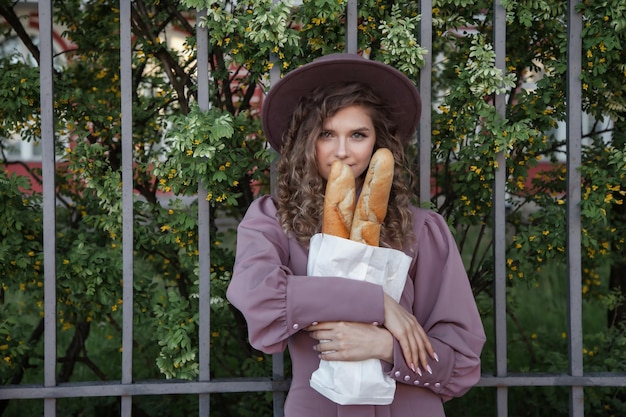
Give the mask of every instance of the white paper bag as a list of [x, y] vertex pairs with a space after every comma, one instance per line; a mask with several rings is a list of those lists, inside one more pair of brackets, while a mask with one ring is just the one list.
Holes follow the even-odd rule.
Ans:
[[[336, 276], [375, 283], [383, 286], [383, 290], [398, 302], [401, 297], [412, 258], [402, 252], [394, 249], [376, 247], [326, 234], [317, 234], [311, 237], [307, 270], [309, 276]], [[321, 360], [319, 368], [313, 373], [310, 382], [311, 387], [336, 403], [341, 405], [354, 404], [384, 405], [392, 403], [395, 392], [395, 380], [383, 373], [380, 361], [376, 358], [363, 361], [351, 362]]]

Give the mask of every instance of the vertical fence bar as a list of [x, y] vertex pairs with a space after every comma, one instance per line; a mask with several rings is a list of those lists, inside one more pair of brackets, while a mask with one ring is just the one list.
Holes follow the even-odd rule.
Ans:
[[[132, 384], [133, 380], [133, 278], [133, 230], [133, 175], [132, 110], [132, 77], [131, 16], [131, 0], [122, 0], [120, 4], [120, 60], [121, 120], [122, 178], [122, 246], [123, 268], [123, 286], [122, 305], [123, 309], [122, 342], [122, 384]], [[128, 417], [132, 416], [132, 396], [121, 396], [121, 417]]]
[[[284, 417], [284, 404], [286, 396], [285, 392], [275, 388], [285, 380], [284, 359], [284, 353], [276, 353], [272, 355], [272, 378], [274, 383], [273, 396], [273, 417]], [[271, 193], [274, 194], [276, 185], [277, 178], [275, 166], [278, 159], [278, 155], [273, 149], [271, 159]], [[270, 86], [275, 85], [279, 80], [281, 75], [280, 66], [274, 64], [270, 70]], [[272, 53], [269, 60], [273, 63], [279, 62], [277, 55]], [[282, 0], [273, 0], [273, 5], [278, 3]]]
[[[53, 66], [52, 1], [40, 1], [38, 5], [39, 21], [40, 55], [40, 90], [41, 112], [42, 171], [43, 187], [43, 220], [44, 286], [44, 387], [54, 387], [56, 383], [56, 336], [56, 236], [55, 159]], [[44, 401], [44, 417], [56, 417], [56, 399], [47, 397]]]
[[[272, 377], [274, 382], [274, 386], [285, 380], [284, 365], [284, 353], [276, 353], [272, 355]], [[273, 417], [283, 417], [284, 411], [285, 392], [274, 389], [273, 394]], [[277, 179], [275, 165], [278, 159], [278, 154], [274, 151], [272, 151], [271, 176], [271, 186], [272, 193], [274, 193]], [[280, 78], [280, 68], [278, 65], [274, 65], [270, 71], [270, 85], [274, 85]], [[270, 61], [276, 62], [277, 58], [273, 53]], [[274, 0], [275, 4], [278, 0]]]
[[419, 197], [420, 203], [425, 203], [430, 201], [431, 195], [431, 152], [432, 138], [431, 134], [432, 130], [432, 76], [433, 54], [432, 21], [432, 0], [422, 0], [420, 3], [420, 12], [421, 16], [420, 27], [420, 38], [419, 42], [421, 47], [425, 48], [428, 52], [424, 59], [424, 64], [419, 76], [419, 89], [422, 102], [422, 112], [418, 132], [419, 184]]
[[[506, 303], [506, 251], [505, 187], [506, 181], [506, 161], [505, 150], [501, 150], [496, 157], [497, 166], [495, 174], [493, 194], [492, 198], [493, 206], [493, 244], [494, 266], [494, 317], [496, 376], [504, 378], [507, 374], [507, 350]], [[495, 66], [505, 74], [506, 70], [505, 58], [506, 54], [506, 12], [500, 0], [494, 0], [494, 49], [496, 56]], [[496, 392], [496, 399], [497, 417], [508, 417], [508, 387], [497, 387]], [[495, 96], [495, 105], [497, 113], [502, 117], [506, 117], [506, 93]]]
[[[277, 181], [276, 164], [279, 156], [277, 150], [270, 147], [270, 188], [271, 194], [275, 196]], [[272, 65], [269, 72], [270, 88], [277, 82], [279, 81], [281, 74], [281, 70], [279, 65], [274, 65], [279, 61], [278, 54], [270, 52], [269, 60]], [[273, 6], [283, 0], [272, 0]], [[278, 356], [275, 353], [274, 357]]]
[[348, 0], [346, 7], [346, 19], [345, 52], [353, 54], [357, 53], [358, 47], [358, 33], [357, 29], [358, 9], [357, 0]]
[[[569, 371], [572, 376], [583, 376], [582, 309], [581, 223], [580, 205], [581, 201], [581, 176], [579, 169], [581, 165], [582, 119], [582, 86], [580, 81], [582, 56], [582, 18], [575, 10], [578, 0], [568, 0], [568, 34], [567, 57], [568, 64], [567, 85], [567, 268], [569, 281], [568, 290], [568, 339]], [[570, 417], [584, 417], [584, 392], [582, 386], [572, 386], [570, 390]]]
[[284, 410], [285, 392], [275, 388], [284, 381], [284, 358], [283, 353], [277, 353], [272, 355], [272, 377], [274, 382], [273, 401], [273, 417], [284, 417]]
[[[210, 285], [210, 241], [211, 237], [210, 230], [210, 205], [207, 199], [208, 191], [201, 181], [198, 191], [198, 231], [199, 271], [199, 381], [210, 381], [210, 336], [211, 332], [210, 303], [211, 290]], [[210, 110], [209, 76], [208, 29], [200, 23], [206, 16], [206, 10], [198, 10], [196, 25], [197, 49], [198, 104], [201, 110], [206, 111]], [[210, 416], [210, 394], [202, 392], [199, 396], [199, 416], [206, 417]]]

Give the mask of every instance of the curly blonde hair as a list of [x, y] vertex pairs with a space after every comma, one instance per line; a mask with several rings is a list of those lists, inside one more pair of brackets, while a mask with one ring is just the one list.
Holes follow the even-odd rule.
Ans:
[[[411, 188], [413, 177], [406, 160], [403, 143], [396, 135], [397, 128], [389, 116], [390, 108], [365, 85], [357, 83], [341, 83], [315, 89], [310, 95], [302, 97], [293, 114], [288, 129], [284, 134], [280, 158], [277, 163], [277, 194], [276, 199], [280, 224], [286, 233], [296, 237], [302, 245], [308, 246], [311, 236], [321, 230], [324, 196], [326, 182], [319, 173], [316, 161], [316, 142], [321, 133], [324, 121], [346, 107], [353, 105], [363, 106], [368, 110], [376, 131], [376, 142], [374, 150], [384, 147], [390, 149], [395, 158], [395, 168], [387, 214], [381, 232], [381, 245], [400, 249], [412, 239], [412, 215], [410, 210]], [[362, 184], [366, 172], [356, 182]]]

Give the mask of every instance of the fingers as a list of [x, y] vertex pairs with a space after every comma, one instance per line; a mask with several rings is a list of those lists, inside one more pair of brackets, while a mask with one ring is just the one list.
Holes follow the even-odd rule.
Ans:
[[434, 353], [428, 337], [422, 327], [418, 325], [418, 332], [420, 335], [420, 339], [419, 362], [420, 366], [428, 372], [433, 373], [428, 363], [428, 354]]
[[385, 326], [399, 343], [402, 350], [403, 356], [407, 364], [415, 371], [419, 361], [420, 343], [423, 343], [418, 332], [420, 326], [414, 316], [410, 314], [403, 308], [392, 298], [385, 294], [384, 303]]
[[400, 345], [404, 359], [408, 365], [414, 372], [421, 373], [420, 368], [427, 372], [432, 373], [431, 367], [428, 365], [429, 357], [438, 361], [438, 357], [434, 350], [427, 334], [417, 320], [416, 317], [407, 311], [391, 298], [386, 296], [385, 299], [385, 326], [392, 334], [396, 339]]
[[411, 369], [415, 372], [417, 371], [416, 367], [421, 363], [421, 357], [425, 351], [424, 347], [424, 343], [419, 333], [420, 328], [416, 321], [408, 320], [404, 323], [404, 327], [398, 335], [394, 335], [398, 341], [402, 350], [404, 359]]
[[310, 337], [320, 342], [313, 346], [313, 349], [320, 353], [317, 355], [322, 359], [329, 359], [328, 356], [336, 352], [335, 348], [330, 344], [334, 341], [332, 340], [333, 334], [333, 328], [334, 328], [332, 323], [315, 323], [307, 328]]
[[318, 356], [322, 359], [326, 359], [330, 354], [338, 352], [334, 349], [332, 342], [334, 342], [333, 341], [329, 339], [321, 339], [318, 344], [314, 345], [313, 349], [320, 353], [319, 354]]
[[334, 323], [317, 323], [306, 328], [311, 338], [316, 339], [320, 341], [325, 340], [332, 339], [332, 333], [334, 329]]
[[382, 359], [393, 362], [393, 337], [389, 331], [371, 323], [347, 322], [328, 322], [309, 327], [311, 337], [317, 341], [312, 348], [319, 353], [319, 357], [326, 360], [356, 361], [370, 359]]

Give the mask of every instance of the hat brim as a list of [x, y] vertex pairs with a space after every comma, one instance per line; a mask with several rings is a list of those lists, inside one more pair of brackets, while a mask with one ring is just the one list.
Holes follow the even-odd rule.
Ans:
[[398, 134], [403, 142], [409, 141], [416, 131], [421, 113], [421, 100], [415, 85], [403, 73], [388, 65], [353, 54], [339, 53], [322, 57], [287, 74], [271, 88], [263, 103], [262, 116], [263, 128], [267, 139], [272, 147], [279, 153], [282, 145], [282, 135], [287, 129], [293, 112], [301, 97], [308, 94], [317, 87], [342, 82], [357, 82], [369, 85], [373, 92], [391, 106], [391, 115], [398, 128]]

